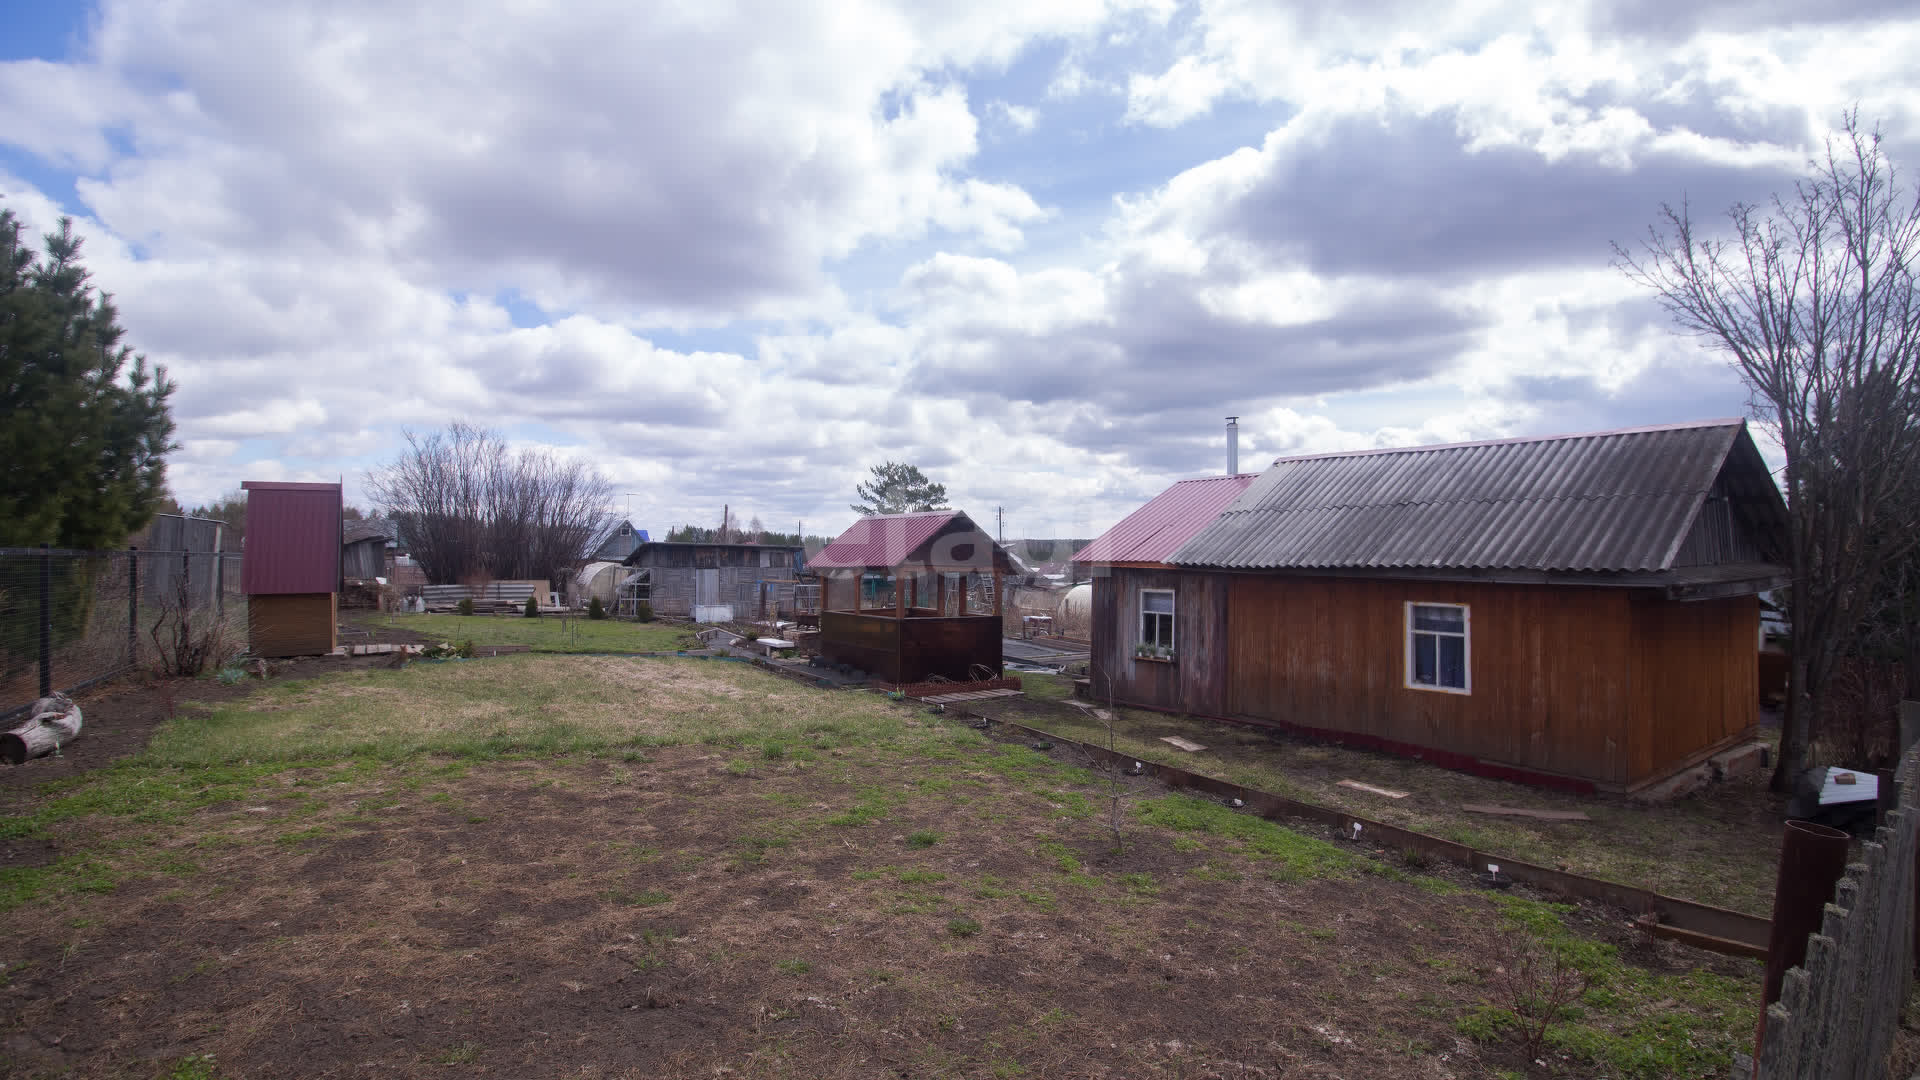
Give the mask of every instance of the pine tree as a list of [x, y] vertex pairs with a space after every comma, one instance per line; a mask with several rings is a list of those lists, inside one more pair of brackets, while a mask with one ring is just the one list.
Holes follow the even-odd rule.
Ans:
[[884, 465], [871, 467], [873, 481], [856, 485], [857, 496], [863, 501], [859, 504], [850, 504], [851, 508], [864, 515], [887, 514], [946, 509], [946, 490], [944, 485], [931, 482], [916, 466], [888, 461]]
[[80, 549], [113, 548], [150, 519], [165, 493], [165, 455], [174, 448], [168, 401], [174, 388], [163, 367], [148, 369], [145, 359], [120, 343], [123, 333], [109, 296], [96, 292], [80, 259], [81, 241], [67, 218], [46, 238], [44, 259], [20, 243], [21, 224], [10, 210], [0, 210], [0, 414], [8, 418], [0, 428], [0, 546], [52, 545]]

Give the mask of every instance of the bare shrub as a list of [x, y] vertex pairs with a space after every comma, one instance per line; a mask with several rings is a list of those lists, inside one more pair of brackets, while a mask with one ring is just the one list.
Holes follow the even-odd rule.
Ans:
[[1565, 949], [1525, 933], [1490, 934], [1483, 940], [1482, 955], [1490, 958], [1493, 966], [1485, 972], [1485, 984], [1492, 1007], [1505, 1014], [1504, 1023], [1519, 1039], [1528, 1061], [1539, 1058], [1553, 1025], [1566, 1018], [1572, 1007], [1592, 985], [1592, 976]]
[[1106, 825], [1111, 835], [1112, 851], [1117, 854], [1124, 850], [1125, 801], [1138, 793], [1134, 780], [1143, 772], [1136, 764], [1117, 752], [1116, 710], [1111, 673], [1106, 676], [1107, 704], [1104, 709], [1073, 701], [1067, 702], [1087, 711], [1094, 720], [1104, 726], [1106, 755], [1088, 754], [1089, 770], [1100, 778], [1108, 805]]
[[158, 605], [160, 612], [149, 630], [156, 652], [156, 672], [164, 676], [193, 677], [223, 666], [241, 653], [241, 642], [230, 620], [202, 605], [195, 605], [188, 574], [176, 575], [174, 589], [162, 595]]
[[1847, 657], [1835, 664], [1823, 705], [1819, 739], [1820, 759], [1826, 763], [1866, 769], [1892, 767], [1897, 760], [1896, 746], [1899, 704], [1905, 688], [1905, 673], [1900, 663], [1864, 657]]

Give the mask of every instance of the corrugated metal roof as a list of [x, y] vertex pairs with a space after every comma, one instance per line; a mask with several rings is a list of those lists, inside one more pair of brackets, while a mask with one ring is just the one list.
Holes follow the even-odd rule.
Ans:
[[953, 510], [866, 516], [857, 521], [820, 552], [808, 559], [808, 566], [815, 569], [878, 568], [897, 566], [956, 519], [966, 519], [969, 525], [973, 524], [963, 512]]
[[[930, 561], [943, 567], [987, 569], [998, 564], [1016, 574], [1030, 572], [1024, 563], [1007, 548], [999, 544], [962, 511], [946, 510], [902, 514], [865, 516], [805, 562], [809, 569], [881, 569], [899, 566], [911, 560], [915, 562]], [[929, 549], [929, 541], [943, 537], [941, 543]]]
[[342, 544], [351, 544], [369, 540], [388, 541], [394, 539], [394, 530], [389, 522], [379, 519], [365, 519], [344, 523], [342, 531]]
[[342, 504], [341, 485], [251, 482], [241, 484], [247, 492], [247, 526], [242, 571], [243, 591], [250, 595], [331, 593], [337, 591], [341, 569]]
[[786, 551], [794, 554], [797, 560], [804, 552], [804, 546], [789, 544], [770, 544], [737, 542], [721, 543], [709, 541], [643, 541], [635, 545], [631, 553], [619, 561], [626, 565], [632, 565], [639, 561], [642, 554], [652, 549], [685, 548], [741, 549], [759, 551]]
[[1248, 473], [1231, 476], [1222, 475], [1178, 481], [1074, 554], [1073, 563], [1163, 562], [1237, 499], [1259, 474]]
[[1233, 568], [1525, 569], [1547, 571], [1654, 571], [1667, 569], [1724, 465], [1760, 473], [1776, 504], [1779, 497], [1741, 420], [1723, 420], [1586, 434], [1297, 457], [1278, 460], [1231, 506], [1174, 553], [1169, 563]]

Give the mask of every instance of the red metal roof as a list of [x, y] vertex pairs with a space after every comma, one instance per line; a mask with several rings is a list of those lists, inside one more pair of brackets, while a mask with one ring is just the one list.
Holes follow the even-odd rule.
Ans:
[[242, 567], [243, 591], [250, 595], [333, 593], [337, 590], [341, 572], [342, 490], [339, 484], [248, 482], [241, 485], [248, 492], [245, 552]]
[[954, 510], [864, 516], [818, 553], [806, 561], [810, 569], [886, 568], [900, 565], [957, 519], [976, 531], [978, 527], [964, 513]]
[[1073, 563], [1165, 562], [1179, 547], [1213, 521], [1220, 512], [1233, 503], [1258, 476], [1255, 472], [1231, 476], [1214, 476], [1178, 481], [1074, 554]]

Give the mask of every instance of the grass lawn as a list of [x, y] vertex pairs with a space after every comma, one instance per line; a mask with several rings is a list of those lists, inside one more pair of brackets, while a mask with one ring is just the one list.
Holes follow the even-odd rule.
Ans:
[[[1565, 795], [1535, 787], [1477, 777], [1407, 758], [1266, 734], [1258, 729], [1140, 710], [1116, 709], [1116, 748], [1137, 756], [1435, 835], [1515, 858], [1764, 916], [1770, 914], [1785, 800], [1766, 791], [1763, 776], [1711, 788], [1697, 796], [1650, 808], [1625, 799]], [[1065, 705], [1072, 680], [1044, 675], [1022, 675], [1027, 698], [973, 703], [979, 711], [1086, 742], [1106, 743], [1106, 726], [1082, 709]], [[1465, 812], [1462, 804], [1489, 804], [1586, 812], [1592, 822], [1548, 822]], [[1412, 794], [1395, 800], [1338, 786], [1343, 778]], [[1185, 753], [1160, 740], [1172, 734], [1206, 745], [1205, 752]]]
[[349, 613], [351, 626], [408, 632], [433, 640], [457, 644], [468, 639], [479, 645], [528, 645], [535, 651], [572, 653], [673, 651], [699, 647], [688, 624], [644, 623], [608, 619], [595, 621], [579, 616], [563, 618], [549, 615], [534, 619], [508, 615], [395, 614]]
[[[287, 1076], [736, 1077], [1719, 1077], [1753, 1032], [1760, 967], [1630, 935], [1620, 913], [1494, 894], [1192, 797], [1124, 788], [1114, 846], [1112, 780], [882, 696], [814, 690], [735, 662], [527, 655], [343, 672], [206, 708], [186, 705], [137, 757], [36, 790], [0, 821], [7, 844], [53, 844], [52, 862], [0, 871], [0, 981], [9, 1001], [0, 1070], [12, 1076], [226, 1078]], [[1592, 985], [1550, 1031], [1541, 1067], [1518, 1049], [1509, 974], [1528, 955], [1584, 972]]]

